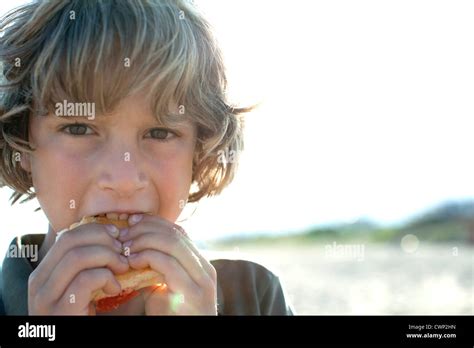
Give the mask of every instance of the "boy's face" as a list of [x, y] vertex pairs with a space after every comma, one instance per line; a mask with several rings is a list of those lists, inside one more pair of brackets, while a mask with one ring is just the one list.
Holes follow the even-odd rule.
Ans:
[[196, 139], [196, 126], [190, 121], [186, 121], [170, 128], [178, 134], [164, 131], [153, 115], [149, 101], [141, 95], [135, 95], [123, 99], [111, 115], [94, 117], [64, 116], [49, 115], [45, 116], [32, 116], [30, 122], [30, 141], [36, 150], [29, 156], [22, 156], [22, 167], [31, 172], [34, 187], [38, 200], [54, 231], [59, 231], [85, 216], [109, 212], [148, 212], [173, 222], [177, 219], [188, 196], [192, 177], [192, 164]]

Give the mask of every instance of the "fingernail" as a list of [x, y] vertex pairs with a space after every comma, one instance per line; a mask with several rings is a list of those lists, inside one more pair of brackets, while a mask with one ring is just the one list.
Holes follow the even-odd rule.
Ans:
[[127, 236], [129, 231], [129, 229], [127, 228], [123, 229], [120, 232], [120, 238], [123, 238]]
[[127, 257], [123, 256], [124, 255], [119, 255], [119, 257], [121, 261], [121, 262], [126, 263], [128, 263], [128, 261]]
[[129, 224], [132, 225], [136, 224], [137, 223], [142, 220], [143, 216], [142, 214], [135, 214], [130, 217], [129, 218]]
[[119, 235], [119, 231], [117, 227], [116, 226], [111, 224], [107, 224], [105, 227], [110, 235], [111, 235], [115, 238]]
[[122, 243], [119, 241], [115, 239], [114, 242], [114, 246], [120, 251], [122, 251]]

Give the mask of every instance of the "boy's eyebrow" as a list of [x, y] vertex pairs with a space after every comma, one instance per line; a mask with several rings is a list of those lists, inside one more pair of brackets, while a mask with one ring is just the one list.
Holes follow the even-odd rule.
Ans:
[[[152, 114], [144, 120], [138, 121], [141, 123], [153, 123], [157, 126], [164, 127], [168, 126], [170, 127], [174, 126], [179, 127], [192, 127], [195, 122], [188, 117], [183, 116], [178, 114], [173, 114], [169, 114], [163, 115], [159, 119]], [[48, 119], [53, 121], [68, 121], [72, 123], [81, 122], [95, 122], [103, 124], [108, 122], [114, 119], [115, 115], [99, 113], [95, 116], [93, 120], [88, 119], [88, 116], [58, 116], [53, 113], [48, 115]], [[162, 123], [160, 119], [163, 121]]]

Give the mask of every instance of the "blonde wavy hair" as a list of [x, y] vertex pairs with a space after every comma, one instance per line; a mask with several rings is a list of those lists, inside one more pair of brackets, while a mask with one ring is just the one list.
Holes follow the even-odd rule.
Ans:
[[[145, 90], [152, 101], [152, 108], [158, 120], [166, 125], [172, 119], [169, 108], [170, 102], [185, 107], [186, 113], [197, 126], [197, 142], [193, 165], [193, 186], [187, 202], [197, 202], [203, 197], [219, 194], [234, 178], [239, 154], [243, 149], [243, 115], [253, 107], [236, 107], [229, 104], [226, 97], [227, 81], [221, 53], [208, 23], [192, 2], [182, 0], [158, 1], [99, 0], [43, 1], [38, 0], [12, 10], [0, 19], [0, 62], [1, 66], [0, 113], [0, 187], [6, 185], [14, 190], [12, 205], [25, 194], [22, 203], [36, 197], [30, 174], [22, 169], [16, 155], [20, 152], [30, 153], [34, 151], [28, 141], [28, 123], [31, 115], [53, 112], [56, 102], [66, 100], [76, 102], [94, 102], [99, 113], [108, 113], [126, 96]], [[233, 161], [219, 160], [222, 153], [232, 153]]]

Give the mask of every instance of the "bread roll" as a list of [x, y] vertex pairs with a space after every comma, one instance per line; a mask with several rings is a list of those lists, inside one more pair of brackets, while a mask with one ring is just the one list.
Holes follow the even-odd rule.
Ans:
[[[95, 291], [92, 295], [92, 301], [96, 302], [96, 306], [99, 310], [101, 306], [100, 301], [107, 299], [107, 304], [105, 310], [103, 309], [102, 311], [113, 309], [118, 307], [122, 303], [124, 298], [130, 299], [128, 295], [134, 291], [150, 286], [155, 285], [163, 286], [164, 282], [164, 276], [148, 267], [148, 268], [137, 270], [131, 269], [126, 273], [114, 276], [121, 285], [122, 291], [118, 296], [112, 296], [104, 293], [102, 289]], [[81, 225], [89, 223], [113, 224], [119, 228], [124, 228], [129, 227], [127, 220], [111, 220], [103, 216], [98, 216], [96, 217], [85, 217], [79, 222], [73, 223], [69, 228], [58, 233], [57, 239], [62, 234]], [[114, 302], [114, 298], [118, 298], [115, 304]]]

